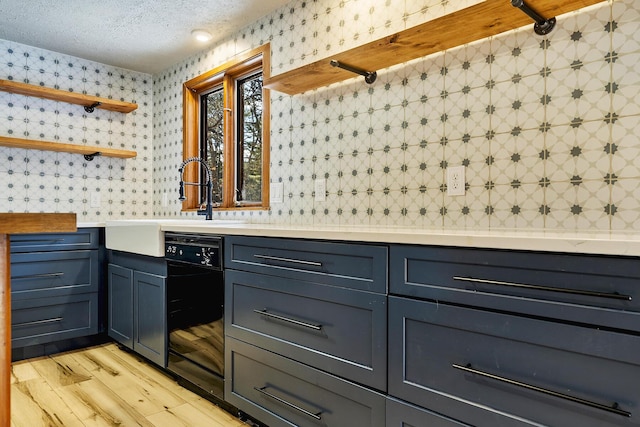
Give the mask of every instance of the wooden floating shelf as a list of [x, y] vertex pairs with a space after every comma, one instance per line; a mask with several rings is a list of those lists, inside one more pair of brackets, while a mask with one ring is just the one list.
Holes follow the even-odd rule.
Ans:
[[138, 108], [137, 104], [72, 92], [24, 83], [0, 79], [0, 91], [58, 101], [84, 106], [86, 110], [94, 108], [124, 113], [128, 113]]
[[[355, 77], [353, 73], [330, 65], [330, 60], [336, 60], [363, 70], [374, 71], [400, 64], [434, 53], [466, 44], [527, 25], [531, 25], [531, 37], [540, 37], [533, 33], [534, 21], [517, 8], [512, 6], [510, 0], [486, 0], [480, 3], [372, 42], [357, 47], [267, 79], [264, 84], [266, 88], [293, 95], [343, 81]], [[541, 17], [550, 18], [601, 2], [604, 0], [529, 0], [530, 5]]]
[[137, 152], [128, 150], [117, 149], [95, 146], [91, 146], [44, 141], [15, 138], [0, 136], [0, 146], [16, 148], [34, 149], [38, 150], [73, 153], [80, 154], [91, 157], [98, 155], [107, 157], [124, 158], [132, 158], [137, 156]]

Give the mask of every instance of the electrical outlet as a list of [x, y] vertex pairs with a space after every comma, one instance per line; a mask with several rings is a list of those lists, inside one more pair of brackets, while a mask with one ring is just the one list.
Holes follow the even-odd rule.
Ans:
[[101, 194], [98, 192], [92, 192], [90, 195], [90, 207], [93, 208], [99, 208], [101, 205]]
[[161, 204], [163, 207], [167, 207], [168, 205], [168, 195], [167, 193], [163, 193], [162, 196], [162, 200]]
[[315, 201], [317, 202], [321, 202], [325, 201], [326, 195], [326, 180], [324, 179], [316, 179], [314, 183]]
[[454, 167], [448, 167], [446, 171], [447, 173], [447, 194], [450, 196], [457, 196], [465, 194], [465, 166], [456, 166]]
[[270, 202], [273, 203], [283, 203], [283, 197], [284, 193], [283, 188], [283, 183], [281, 182], [277, 182], [275, 183], [271, 183], [270, 186]]

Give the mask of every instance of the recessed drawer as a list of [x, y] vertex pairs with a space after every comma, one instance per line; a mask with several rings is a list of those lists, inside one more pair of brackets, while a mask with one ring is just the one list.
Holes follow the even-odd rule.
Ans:
[[385, 426], [385, 399], [383, 395], [308, 366], [229, 337], [225, 344], [225, 400], [233, 405], [272, 427], [289, 426], [326, 426], [347, 427], [360, 426], [381, 427]]
[[506, 413], [512, 417], [551, 426], [640, 426], [640, 358], [640, 336], [629, 335], [444, 304], [389, 297], [389, 394], [478, 426], [504, 425], [487, 417], [493, 412], [500, 421]]
[[16, 301], [12, 301], [12, 347], [20, 347], [45, 343], [94, 334], [98, 333], [98, 319], [97, 315], [98, 299], [98, 293], [91, 293], [57, 297]]
[[476, 249], [401, 246], [397, 245], [390, 248], [390, 293], [484, 307], [566, 320], [624, 330], [640, 331], [640, 259], [632, 258]]
[[11, 292], [13, 301], [28, 298], [39, 298], [64, 295], [75, 293], [84, 293], [98, 291], [99, 275], [98, 251], [65, 251], [57, 252], [19, 253], [11, 255]]
[[96, 228], [80, 228], [77, 232], [69, 233], [43, 233], [10, 235], [10, 241], [11, 253], [43, 251], [77, 250], [96, 249], [99, 247], [99, 241], [100, 229]]
[[354, 381], [382, 390], [386, 390], [386, 328], [387, 308], [385, 295], [328, 286], [307, 282], [231, 270], [225, 272], [226, 294], [226, 333], [230, 335]]
[[387, 247], [358, 244], [348, 244], [289, 239], [238, 237], [225, 237], [225, 268], [279, 276], [374, 292], [387, 293]]

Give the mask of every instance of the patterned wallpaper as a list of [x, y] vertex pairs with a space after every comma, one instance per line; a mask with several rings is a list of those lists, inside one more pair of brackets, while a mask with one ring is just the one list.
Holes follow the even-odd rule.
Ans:
[[117, 68], [0, 39], [0, 79], [9, 80], [138, 103], [138, 109], [131, 113], [125, 114], [97, 109], [92, 113], [86, 113], [81, 106], [0, 92], [0, 136], [135, 150], [139, 154], [133, 159], [123, 159], [95, 157], [93, 161], [86, 161], [82, 155], [0, 147], [0, 212], [75, 212], [81, 222], [101, 222], [107, 219], [139, 217], [152, 217], [152, 76]]
[[[221, 217], [243, 217], [251, 221], [278, 223], [416, 227], [421, 228], [615, 231], [640, 229], [640, 67], [640, 4], [635, 0], [614, 0], [559, 17], [556, 29], [546, 37], [535, 36], [531, 26], [377, 72], [378, 80], [368, 87], [360, 77], [293, 97], [272, 91], [271, 120], [271, 181], [284, 183], [284, 203], [272, 203], [270, 212], [221, 213]], [[238, 53], [271, 41], [273, 75], [359, 44], [447, 13], [454, 2], [406, 0], [402, 9], [380, 0], [367, 9], [358, 0], [294, 1], [215, 47], [154, 77], [154, 203], [157, 216], [178, 215], [176, 170], [180, 162], [180, 82], [198, 75]], [[466, 196], [448, 196], [445, 191], [445, 168], [450, 165], [466, 165]], [[314, 202], [314, 179], [326, 178], [327, 196], [324, 202]], [[171, 194], [167, 208], [160, 205], [163, 193]]]
[[[394, 225], [417, 228], [634, 231], [640, 228], [640, 79], [640, 4], [635, 0], [611, 0], [558, 18], [557, 28], [546, 37], [535, 36], [530, 26], [379, 71], [376, 83], [367, 86], [360, 77], [293, 97], [272, 91], [271, 116], [271, 181], [284, 184], [284, 203], [272, 203], [270, 211], [217, 212], [218, 217], [273, 223], [383, 226]], [[139, 151], [137, 159], [99, 159], [87, 163], [82, 156], [0, 148], [0, 209], [18, 211], [57, 210], [78, 212], [84, 220], [103, 220], [110, 217], [181, 216], [177, 199], [178, 167], [182, 159], [182, 83], [254, 47], [270, 42], [274, 75], [467, 6], [476, 1], [418, 0], [370, 0], [364, 8], [361, 0], [296, 0], [204, 51], [153, 77], [0, 40], [0, 78], [26, 79], [137, 102], [141, 108], [128, 115], [100, 111], [89, 116], [79, 107], [0, 93], [0, 134], [94, 144], [109, 144]], [[465, 165], [467, 189], [465, 196], [447, 196], [444, 171], [449, 166]], [[314, 202], [314, 179], [326, 178], [326, 201]], [[89, 207], [92, 192], [102, 193], [101, 208]]]

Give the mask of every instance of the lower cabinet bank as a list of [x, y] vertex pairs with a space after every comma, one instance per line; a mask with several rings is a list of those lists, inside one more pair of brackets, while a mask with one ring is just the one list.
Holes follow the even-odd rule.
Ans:
[[[226, 342], [225, 357], [225, 399], [242, 411], [270, 426], [384, 426], [397, 427], [464, 426], [491, 427], [532, 426], [573, 427], [640, 426], [640, 342], [637, 297], [640, 292], [640, 269], [636, 258], [402, 245], [372, 245], [287, 239], [227, 237], [225, 241]], [[350, 272], [350, 263], [359, 267]]]

